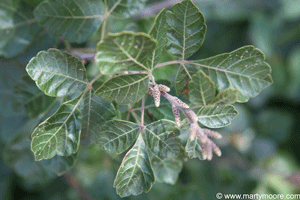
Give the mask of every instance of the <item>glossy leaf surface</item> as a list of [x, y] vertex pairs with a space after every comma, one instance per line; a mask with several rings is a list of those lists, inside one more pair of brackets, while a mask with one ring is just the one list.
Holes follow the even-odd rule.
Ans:
[[197, 61], [192, 61], [182, 65], [179, 69], [176, 82], [177, 92], [179, 92], [185, 87], [186, 83], [190, 80], [192, 75], [200, 69], [206, 73], [213, 81], [216, 85], [218, 91], [222, 91], [227, 88], [232, 88], [238, 90], [238, 102], [246, 102], [250, 97], [254, 97], [260, 93], [262, 89], [268, 86], [272, 83], [271, 73], [271, 69], [269, 65], [264, 61], [264, 55], [261, 51], [257, 49], [252, 46], [246, 46], [236, 50], [232, 52], [219, 55], [209, 58]]
[[127, 104], [131, 103], [132, 104], [141, 100], [143, 96], [147, 93], [149, 82], [149, 76], [146, 74], [129, 74], [127, 75], [122, 75], [116, 76], [110, 79], [104, 83], [96, 90], [95, 94], [100, 97], [104, 99], [106, 101], [110, 101], [110, 102], [114, 100], [119, 104]]
[[177, 128], [175, 123], [171, 121], [167, 120], [160, 120], [158, 121], [147, 125], [144, 131], [143, 138], [146, 144], [151, 151], [157, 156], [162, 159], [169, 158], [173, 158], [177, 156], [179, 154], [181, 141], [178, 137], [181, 131]]
[[50, 49], [47, 51], [42, 51], [35, 57], [30, 61], [26, 68], [29, 75], [36, 83], [39, 88], [46, 94], [50, 96], [55, 96], [59, 97], [67, 95], [71, 95], [79, 92], [83, 92], [86, 86], [87, 82], [85, 68], [82, 63], [79, 59], [65, 52], [55, 49]]
[[103, 17], [104, 11], [104, 6], [101, 1], [87, 0], [46, 0], [41, 3], [35, 8], [34, 13], [35, 18], [39, 21], [39, 23], [51, 33], [57, 36], [62, 36], [67, 40], [71, 42], [75, 42], [79, 43], [83, 42], [89, 38], [97, 29], [99, 27]]
[[123, 152], [131, 146], [137, 138], [140, 132], [140, 130], [139, 125], [128, 121], [116, 120], [111, 120], [113, 121], [109, 121], [104, 125], [99, 133], [99, 141], [100, 147], [106, 150], [107, 151], [119, 154]]
[[207, 76], [204, 72], [200, 71], [198, 72], [192, 76], [192, 81], [190, 81], [188, 87], [190, 90], [190, 101], [194, 104], [200, 106], [205, 106], [209, 104], [212, 100], [216, 94], [216, 90], [215, 85], [209, 76]]
[[167, 50], [173, 55], [177, 58], [183, 60], [189, 57], [195, 53], [200, 47], [203, 43], [206, 31], [206, 27], [205, 20], [202, 14], [199, 10], [194, 4], [191, 0], [184, 0], [181, 2], [176, 4], [172, 7], [171, 11], [167, 12], [167, 21], [169, 26], [168, 37], [168, 41]]
[[97, 48], [98, 52], [95, 59], [96, 59], [97, 64], [100, 68], [101, 73], [105, 74], [114, 73], [125, 71], [134, 71], [149, 70], [149, 67], [146, 62], [153, 53], [157, 45], [155, 40], [148, 35], [143, 33], [122, 32], [115, 34], [110, 34], [103, 40], [98, 43]]
[[158, 15], [157, 15], [152, 28], [149, 33], [153, 38], [157, 40], [158, 44], [158, 46], [154, 52], [153, 51], [152, 60], [152, 67], [154, 67], [159, 61], [162, 53], [165, 47], [167, 40], [166, 34], [168, 29], [167, 30], [166, 14], [166, 10], [163, 9]]
[[198, 121], [203, 125], [210, 128], [218, 128], [226, 126], [230, 124], [230, 123], [233, 119], [238, 113], [232, 105], [210, 105], [212, 106], [201, 107], [197, 113], [198, 117]]
[[121, 197], [125, 197], [131, 195], [138, 195], [144, 192], [148, 192], [151, 188], [155, 180], [154, 173], [151, 166], [150, 159], [147, 153], [147, 149], [143, 140], [140, 135], [132, 149], [129, 150], [125, 156], [118, 171], [116, 178], [114, 182], [114, 187], [116, 187], [117, 192]]
[[236, 89], [228, 88], [226, 89], [221, 92], [216, 95], [218, 96], [215, 96], [211, 103], [212, 104], [233, 104], [237, 101], [238, 97], [237, 95], [237, 91]]
[[81, 94], [76, 98], [67, 102], [63, 103], [57, 111], [52, 116], [42, 123], [36, 128], [32, 134], [32, 139], [31, 148], [34, 153], [36, 160], [46, 159], [50, 159], [56, 155], [63, 156], [69, 156], [76, 153], [79, 147], [81, 128], [81, 121], [82, 117], [80, 112], [82, 105], [80, 105], [82, 101], [84, 94]]

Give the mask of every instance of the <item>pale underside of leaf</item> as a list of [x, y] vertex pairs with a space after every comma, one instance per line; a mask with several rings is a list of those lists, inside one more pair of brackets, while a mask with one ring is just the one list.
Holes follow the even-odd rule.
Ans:
[[209, 104], [212, 100], [216, 94], [216, 90], [215, 85], [211, 79], [205, 73], [201, 71], [198, 72], [192, 76], [192, 81], [189, 82], [188, 87], [189, 89], [190, 87], [190, 101], [196, 105], [199, 106], [205, 106]]
[[103, 83], [103, 85], [98, 88], [95, 93], [97, 96], [101, 97], [106, 101], [111, 101], [115, 100], [118, 104], [132, 104], [137, 102], [141, 100], [143, 96], [147, 93], [149, 82], [149, 75], [147, 74], [127, 74], [129, 75], [124, 75], [116, 76]]
[[128, 151], [123, 160], [117, 174], [116, 178], [114, 182], [114, 186], [116, 189], [118, 194], [122, 197], [133, 195], [138, 195], [144, 192], [148, 192], [151, 188], [154, 182], [155, 182], [155, 178], [154, 173], [152, 169], [149, 156], [148, 156], [146, 147], [141, 135], [140, 135], [138, 139], [132, 149]]
[[137, 138], [140, 132], [140, 126], [137, 124], [128, 121], [116, 120], [111, 120], [113, 121], [108, 121], [102, 128], [102, 130], [98, 133], [99, 135], [99, 143], [100, 147], [107, 151], [119, 154], [123, 152], [128, 149]]
[[66, 40], [79, 43], [84, 41], [88, 39], [97, 29], [100, 25], [104, 14], [104, 6], [102, 1], [85, 0], [67, 0], [63, 1], [59, 0], [46, 0], [41, 3], [35, 8], [34, 13], [35, 18], [39, 21], [41, 25], [49, 30], [49, 32], [57, 36], [63, 36]]
[[35, 57], [30, 61], [26, 68], [27, 72], [30, 76], [36, 83], [39, 88], [46, 94], [50, 96], [55, 96], [59, 97], [67, 95], [71, 95], [79, 92], [83, 92], [87, 84], [86, 72], [85, 68], [79, 59], [65, 52], [55, 49], [50, 49], [47, 51], [42, 51]]
[[99, 139], [99, 135], [101, 131], [102, 126], [104, 125], [106, 121], [110, 120], [116, 115], [116, 111], [114, 107], [111, 103], [103, 101], [102, 99], [98, 97], [93, 94], [92, 90], [89, 90], [84, 97], [83, 102], [84, 100], [82, 123], [82, 128], [80, 142], [81, 144], [86, 145], [97, 142]]
[[238, 113], [232, 105], [210, 105], [212, 106], [201, 107], [197, 113], [198, 117], [198, 121], [203, 125], [210, 128], [220, 128], [229, 125], [230, 123]]
[[177, 156], [179, 154], [180, 150], [181, 141], [178, 137], [180, 133], [179, 129], [177, 128], [175, 123], [171, 121], [167, 120], [160, 120], [158, 121], [153, 123], [146, 126], [144, 131], [143, 138], [146, 144], [151, 151], [157, 156], [162, 159], [169, 158], [173, 158]]
[[203, 43], [206, 31], [206, 27], [205, 20], [202, 13], [198, 9], [191, 0], [183, 0], [183, 1], [174, 5], [171, 10], [167, 12], [167, 21], [169, 26], [168, 37], [168, 41], [167, 50], [173, 55], [179, 59], [183, 60], [189, 57], [195, 53], [200, 47]]
[[24, 50], [31, 42], [38, 31], [39, 27], [37, 24], [37, 20], [35, 20], [32, 14], [32, 10], [25, 9], [23, 3], [16, 1], [5, 1], [0, 3], [0, 12], [1, 10], [0, 18], [0, 55], [7, 57], [12, 57], [18, 54]]
[[32, 134], [31, 148], [34, 153], [36, 160], [46, 159], [50, 159], [56, 155], [61, 156], [69, 156], [76, 153], [79, 147], [79, 141], [81, 129], [81, 105], [80, 105], [84, 95], [84, 93], [74, 99], [67, 102], [63, 103], [57, 111], [50, 117], [36, 128]]
[[157, 43], [151, 36], [144, 33], [135, 33], [126, 31], [122, 31], [124, 32], [114, 34], [110, 34], [103, 40], [98, 43], [97, 48], [98, 52], [95, 59], [98, 66], [99, 66], [101, 73], [105, 74], [116, 73], [126, 71], [148, 71], [150, 67], [147, 65], [147, 61], [154, 51], [156, 47]]

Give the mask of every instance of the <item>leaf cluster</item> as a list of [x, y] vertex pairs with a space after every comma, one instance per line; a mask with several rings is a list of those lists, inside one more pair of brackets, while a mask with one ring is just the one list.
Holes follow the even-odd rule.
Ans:
[[[0, 4], [8, 12], [19, 13], [18, 23], [9, 23], [5, 29], [1, 29], [1, 35], [13, 38], [11, 42], [0, 45], [0, 53], [6, 56], [14, 56], [14, 54], [3, 50], [18, 45], [19, 41], [7, 34], [12, 31], [18, 35], [25, 30], [38, 32], [37, 27], [31, 30], [31, 26], [38, 23], [50, 33], [69, 42], [81, 43], [87, 40], [100, 26], [101, 30], [101, 41], [97, 44], [95, 60], [100, 73], [95, 75], [93, 79], [89, 81], [84, 63], [72, 54], [58, 49], [51, 49], [39, 52], [27, 65], [26, 71], [39, 89], [19, 85], [16, 89], [22, 98], [31, 97], [29, 102], [17, 101], [16, 106], [25, 106], [31, 116], [37, 116], [42, 112], [34, 108], [36, 102], [45, 104], [45, 110], [60, 98], [62, 102], [56, 112], [37, 126], [32, 134], [31, 147], [36, 160], [48, 159], [68, 166], [56, 171], [62, 173], [73, 164], [80, 146], [95, 144], [113, 154], [120, 154], [128, 150], [123, 159], [115, 179], [114, 186], [121, 197], [140, 194], [150, 190], [155, 181], [174, 184], [181, 170], [185, 153], [191, 158], [212, 159], [212, 151], [220, 156], [221, 152], [214, 142], [206, 137], [221, 138], [219, 134], [203, 127], [212, 128], [220, 128], [228, 125], [238, 113], [232, 104], [246, 101], [255, 96], [272, 83], [270, 66], [264, 61], [264, 54], [252, 46], [246, 46], [231, 52], [200, 60], [188, 60], [198, 50], [204, 42], [207, 27], [203, 15], [191, 0], [185, 0], [176, 4], [168, 11], [163, 9], [156, 17], [149, 33], [136, 33], [129, 31], [117, 33], [106, 33], [106, 23], [109, 16], [128, 17], [138, 12], [146, 4], [144, 0], [135, 1], [121, 0], [108, 1], [76, 0], [46, 0], [39, 3], [28, 15], [24, 15], [19, 3], [6, 2]], [[174, 81], [169, 85], [171, 90], [163, 84], [157, 84], [152, 71], [164, 66], [176, 68], [177, 74]], [[179, 136], [181, 132], [180, 121], [184, 116], [190, 124], [190, 135], [184, 148]], [[162, 56], [166, 52], [172, 57], [170, 61], [164, 62]], [[31, 80], [26, 76], [22, 81], [32, 86]], [[32, 40], [26, 33], [21, 35], [25, 41]], [[17, 53], [22, 51], [27, 46], [19, 45]], [[104, 81], [97, 81], [104, 76]], [[166, 99], [160, 99], [161, 95]]]

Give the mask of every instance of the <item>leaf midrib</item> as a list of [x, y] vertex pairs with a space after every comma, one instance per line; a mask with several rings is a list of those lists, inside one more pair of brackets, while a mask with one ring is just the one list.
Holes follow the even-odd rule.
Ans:
[[69, 119], [73, 114], [79, 105], [82, 99], [86, 92], [86, 90], [85, 90], [80, 98], [72, 110], [68, 116], [60, 126], [58, 130], [53, 134], [52, 135], [45, 143], [46, 144], [42, 147], [40, 147], [44, 150], [45, 147], [54, 136], [56, 137], [57, 134], [67, 122]]
[[43, 70], [40, 70], [40, 72], [48, 73], [53, 74], [59, 76], [66, 77], [64, 78], [72, 79], [79, 82], [83, 83], [87, 85], [88, 83], [79, 79], [69, 76], [55, 72]]
[[[163, 140], [157, 135], [148, 128], [147, 127], [146, 125], [145, 129], [149, 131], [153, 136], [154, 134], [154, 137], [158, 138], [159, 141], [163, 141], [161, 142], [163, 143], [175, 154], [177, 153], [175, 152], [174, 152], [168, 143], [167, 143]], [[149, 124], [152, 125], [154, 124]], [[163, 132], [165, 132], [164, 130]]]
[[[143, 81], [143, 80], [148, 78], [150, 76], [148, 75], [146, 76], [144, 77], [146, 78], [142, 78], [138, 80], [126, 85], [120, 86], [119, 87], [107, 90], [106, 90], [100, 93], [105, 93], [120, 89], [121, 88], [129, 87], [139, 82]], [[102, 86], [98, 89], [99, 90], [100, 90]], [[112, 79], [107, 80], [109, 81]], [[104, 82], [103, 86], [105, 84]]]
[[[205, 65], [198, 63], [196, 63], [192, 61], [188, 61], [185, 63], [190, 64], [206, 68], [211, 69], [216, 71], [220, 71], [226, 74], [226, 77], [228, 73], [229, 74], [233, 74], [239, 76], [245, 77], [249, 79], [253, 79], [266, 82], [270, 82], [269, 81], [262, 79], [256, 78], [258, 77], [253, 77], [250, 75], [240, 74], [236, 72], [230, 71], [229, 71], [215, 67]], [[230, 80], [230, 79], [228, 76], [227, 79]], [[184, 65], [183, 63], [182, 65]]]
[[149, 69], [141, 63], [132, 57], [119, 43], [114, 40], [113, 41], [118, 47], [122, 52], [123, 53], [132, 61], [136, 64], [143, 68], [147, 71], [149, 71]]

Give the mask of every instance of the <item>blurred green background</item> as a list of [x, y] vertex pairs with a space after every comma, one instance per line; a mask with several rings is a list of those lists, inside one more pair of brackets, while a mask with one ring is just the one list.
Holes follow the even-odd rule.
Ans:
[[[223, 153], [221, 158], [215, 156], [211, 162], [194, 159], [185, 161], [176, 185], [156, 183], [150, 192], [130, 199], [191, 199], [205, 200], [216, 199], [215, 195], [219, 192], [223, 193], [252, 194], [258, 193], [265, 194], [300, 194], [300, 60], [300, 0], [196, 0], [195, 3], [206, 18], [207, 28], [206, 38], [202, 47], [191, 59], [205, 58], [234, 50], [245, 45], [254, 45], [265, 53], [267, 62], [271, 65], [274, 83], [257, 96], [245, 104], [234, 104], [240, 113], [229, 127], [217, 130], [225, 136], [221, 140], [217, 141]], [[28, 114], [15, 103], [16, 90], [23, 85], [21, 79], [25, 72], [25, 67], [29, 60], [38, 52], [52, 47], [63, 48], [63, 43], [43, 30], [36, 34], [33, 43], [23, 51], [12, 58], [0, 57], [0, 124], [0, 150], [1, 154], [0, 167], [0, 199], [51, 199], [55, 200], [72, 199], [120, 199], [113, 187], [113, 180], [123, 157], [109, 155], [96, 147], [81, 147], [74, 167], [66, 174], [59, 177], [52, 171], [55, 166], [48, 166], [47, 162], [35, 162], [30, 147], [30, 134], [37, 123], [55, 111], [56, 105], [43, 116], [34, 116], [34, 113]], [[141, 31], [148, 31], [155, 17], [144, 18], [148, 12], [142, 12], [131, 19], [121, 19], [111, 18], [108, 24], [108, 31], [117, 32], [122, 30]], [[97, 31], [89, 42], [82, 44], [72, 44], [73, 47], [94, 47], [99, 40], [99, 31]], [[148, 11], [154, 12], [161, 5], [167, 5], [168, 1], [148, 1]], [[163, 67], [163, 71], [156, 72], [158, 77], [173, 77], [174, 71]], [[40, 1], [24, 1], [30, 10]], [[92, 75], [94, 68], [93, 63], [88, 63], [87, 68]], [[33, 86], [30, 91], [37, 90]]]

